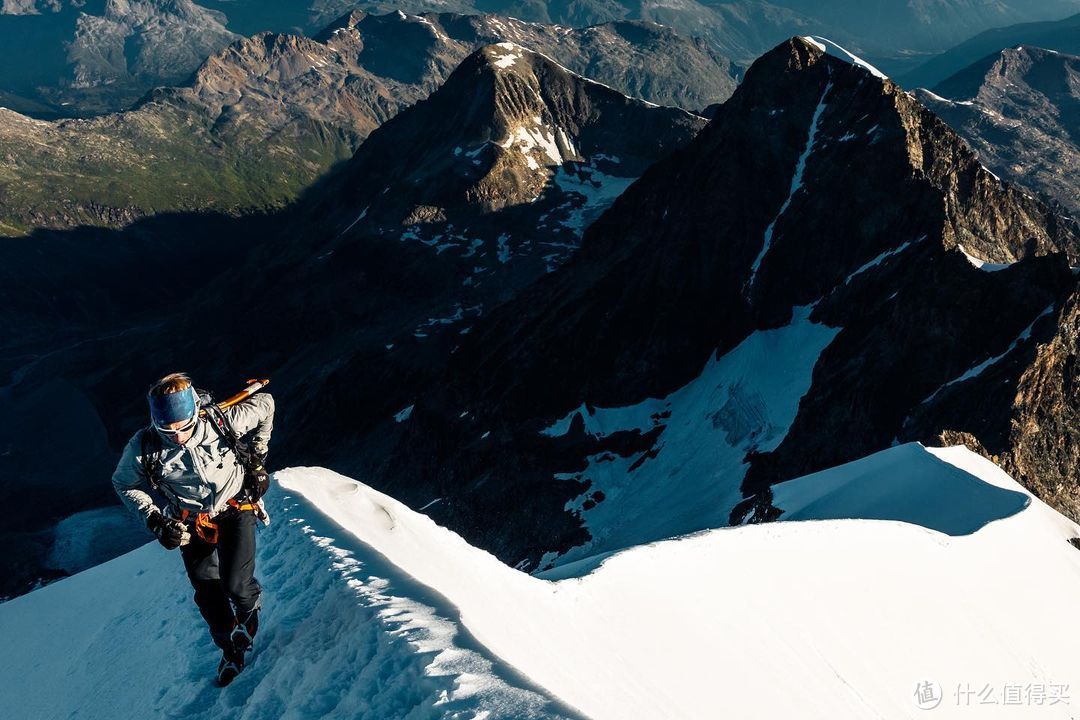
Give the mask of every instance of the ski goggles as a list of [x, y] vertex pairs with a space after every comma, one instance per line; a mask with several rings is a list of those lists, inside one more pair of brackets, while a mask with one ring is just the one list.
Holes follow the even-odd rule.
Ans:
[[176, 428], [163, 427], [155, 423], [155, 427], [159, 432], [171, 436], [175, 436], [192, 430], [197, 424], [199, 417], [198, 413], [197, 413], [181, 426]]

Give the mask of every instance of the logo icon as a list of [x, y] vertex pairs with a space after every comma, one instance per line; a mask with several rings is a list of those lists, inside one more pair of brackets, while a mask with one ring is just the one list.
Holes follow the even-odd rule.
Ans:
[[942, 691], [940, 686], [933, 680], [924, 679], [916, 682], [914, 690], [912, 694], [913, 700], [917, 707], [924, 710], [929, 710], [937, 707], [942, 702]]

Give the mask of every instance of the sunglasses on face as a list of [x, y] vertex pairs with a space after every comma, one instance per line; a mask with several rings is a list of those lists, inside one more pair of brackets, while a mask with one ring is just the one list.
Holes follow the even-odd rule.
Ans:
[[195, 415], [181, 426], [176, 428], [170, 428], [159, 426], [154, 426], [162, 433], [173, 436], [187, 432], [194, 428], [198, 420], [198, 414]]

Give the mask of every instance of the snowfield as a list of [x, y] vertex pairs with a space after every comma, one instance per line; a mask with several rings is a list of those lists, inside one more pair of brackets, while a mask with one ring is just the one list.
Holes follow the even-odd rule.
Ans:
[[[608, 408], [581, 406], [541, 432], [552, 437], [565, 435], [579, 415], [587, 433], [600, 438], [616, 432], [662, 430], [652, 449], [624, 457], [607, 451], [589, 457], [585, 470], [556, 474], [556, 479], [588, 480], [588, 491], [568, 503], [566, 509], [578, 511], [593, 539], [562, 554], [548, 553], [540, 560], [541, 571], [605, 553], [693, 532], [727, 525], [732, 510], [742, 498], [740, 486], [749, 465], [744, 461], [749, 451], [769, 452], [781, 444], [798, 412], [799, 402], [811, 386], [813, 369], [820, 355], [840, 330], [810, 321], [812, 306], [795, 307], [790, 324], [776, 329], [755, 331], [724, 355], [711, 357], [697, 377], [665, 398], [651, 398], [629, 406]], [[605, 500], [586, 510], [584, 501], [596, 491], [603, 491]]]
[[990, 462], [962, 448], [932, 449], [910, 444], [777, 486], [773, 502], [793, 521], [701, 531], [558, 568], [558, 580], [522, 574], [386, 495], [328, 470], [299, 468], [278, 472], [270, 501], [274, 524], [260, 536], [259, 575], [265, 587], [265, 623], [252, 664], [231, 687], [219, 691], [210, 682], [216, 655], [194, 608], [178, 559], [153, 544], [0, 606], [0, 691], [11, 718], [318, 718], [800, 718], [1069, 718], [1078, 715], [1080, 626], [1074, 621], [1080, 593], [1080, 552], [1067, 541], [1080, 535], [1079, 527], [1037, 500]]

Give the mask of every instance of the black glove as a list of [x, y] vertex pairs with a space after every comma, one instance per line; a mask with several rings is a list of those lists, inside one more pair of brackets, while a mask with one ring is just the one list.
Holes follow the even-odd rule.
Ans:
[[269, 475], [265, 467], [265, 454], [251, 453], [249, 465], [246, 471], [244, 481], [244, 486], [247, 490], [253, 501], [258, 501], [267, 492], [270, 482]]
[[148, 517], [147, 526], [154, 534], [161, 545], [170, 550], [175, 549], [190, 541], [190, 534], [182, 523], [173, 519], [165, 518], [160, 511], [154, 509]]

